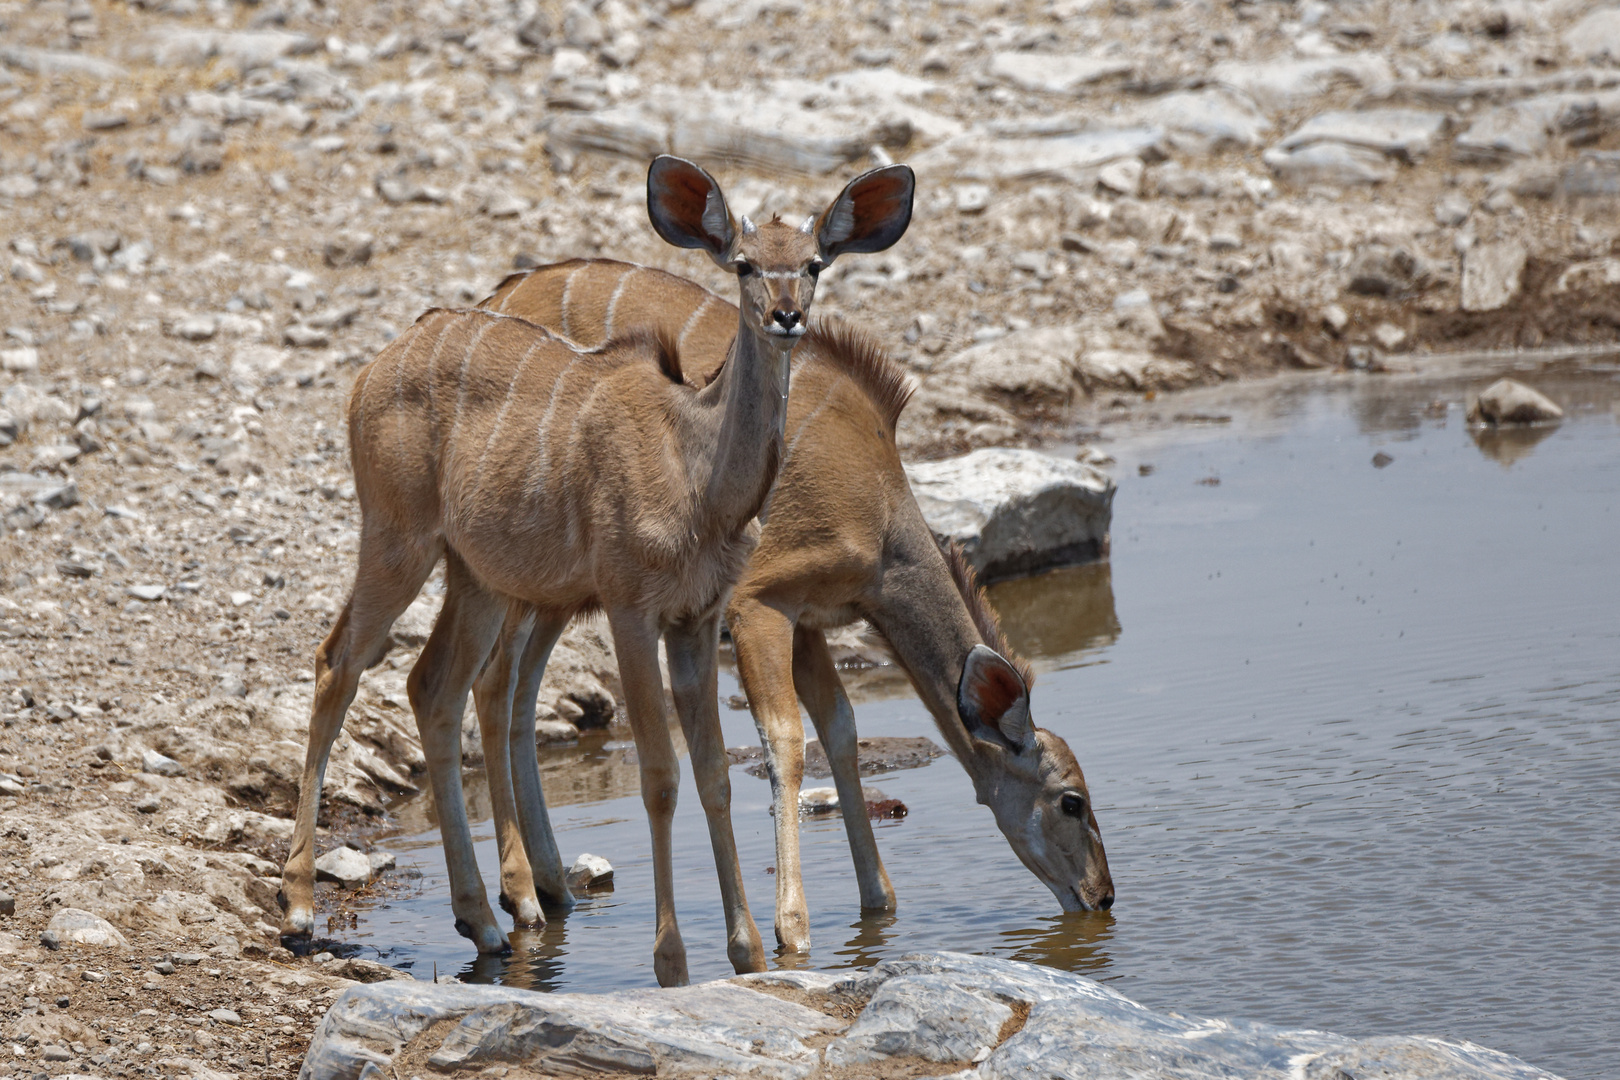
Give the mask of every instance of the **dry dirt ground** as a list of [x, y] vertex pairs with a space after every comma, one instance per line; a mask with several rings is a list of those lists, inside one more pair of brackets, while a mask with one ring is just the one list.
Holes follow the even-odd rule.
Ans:
[[[1411, 351], [1613, 341], [1620, 315], [1613, 209], [1620, 175], [1620, 10], [1578, 0], [1105, 0], [836, 3], [819, 0], [478, 2], [0, 0], [0, 765], [0, 888], [16, 909], [0, 916], [0, 1075], [254, 1074], [294, 1070], [314, 1017], [344, 978], [378, 973], [290, 956], [274, 943], [276, 876], [302, 756], [312, 651], [344, 597], [358, 533], [341, 410], [356, 369], [428, 306], [474, 303], [513, 267], [595, 253], [665, 266], [731, 294], [717, 269], [652, 237], [641, 202], [646, 155], [667, 148], [712, 164], [740, 214], [808, 213], [874, 160], [911, 160], [921, 178], [915, 226], [894, 251], [832, 270], [815, 313], [873, 329], [922, 382], [901, 435], [907, 454], [925, 457], [1065, 435], [1076, 407], [1122, 412], [1165, 390], [1296, 367], [1387, 369]], [[401, 687], [433, 613], [433, 585], [357, 703], [329, 774], [327, 822], [361, 843], [389, 797], [414, 791], [421, 758]], [[544, 699], [551, 732], [610, 721], [616, 692], [607, 645], [587, 627], [557, 657]], [[42, 948], [39, 935], [62, 908], [91, 910], [123, 930], [126, 946]]]

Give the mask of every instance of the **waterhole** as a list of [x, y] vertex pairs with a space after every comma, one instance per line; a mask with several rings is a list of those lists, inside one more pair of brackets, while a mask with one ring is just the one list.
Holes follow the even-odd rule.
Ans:
[[[1620, 509], [1620, 385], [1612, 368], [1531, 377], [1569, 410], [1561, 426], [1518, 433], [1475, 433], [1464, 424], [1462, 400], [1488, 378], [1313, 377], [1179, 397], [1160, 416], [1098, 424], [1118, 479], [1111, 561], [1002, 584], [993, 591], [1014, 642], [1037, 662], [1036, 720], [1068, 740], [1086, 771], [1118, 892], [1112, 913], [1065, 914], [1017, 861], [952, 759], [868, 780], [910, 807], [909, 817], [878, 824], [878, 841], [900, 900], [893, 916], [863, 917], [840, 822], [805, 820], [802, 861], [812, 921], [812, 953], [773, 962], [836, 969], [926, 948], [1016, 957], [1086, 974], [1152, 1006], [1361, 1035], [1425, 1032], [1501, 1048], [1574, 1079], [1612, 1071], [1620, 1025], [1620, 925]], [[545, 989], [590, 990], [652, 985], [652, 889], [648, 835], [628, 746], [597, 740], [543, 755], [547, 790], [564, 859], [592, 851], [616, 865], [616, 885], [541, 932], [513, 935], [514, 957], [479, 961], [453, 929], [436, 829], [426, 798], [397, 809], [402, 833], [384, 843], [420, 883], [365, 913], [347, 938], [415, 971]], [[704, 820], [687, 769], [676, 821], [677, 904], [694, 980], [727, 976], [718, 893]], [[768, 785], [736, 768], [733, 817], [752, 908], [769, 947], [775, 883]], [[932, 734], [932, 721], [898, 679], [854, 678], [865, 735]], [[499, 890], [486, 801], [471, 780], [479, 855], [492, 897]], [[722, 710], [728, 746], [757, 741], [747, 712]]]

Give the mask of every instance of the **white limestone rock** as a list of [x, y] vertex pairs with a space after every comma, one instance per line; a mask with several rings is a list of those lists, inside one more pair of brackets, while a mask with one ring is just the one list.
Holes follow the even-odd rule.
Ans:
[[1523, 274], [1529, 253], [1523, 244], [1510, 240], [1494, 243], [1478, 244], [1468, 249], [1463, 261], [1462, 293], [1461, 302], [1462, 310], [1470, 312], [1490, 312], [1506, 307], [1520, 292]]
[[1337, 142], [1317, 142], [1292, 150], [1276, 147], [1263, 153], [1262, 159], [1283, 182], [1299, 186], [1318, 184], [1339, 187], [1373, 185], [1385, 183], [1396, 176], [1396, 167], [1379, 151]]
[[1280, 149], [1289, 151], [1323, 142], [1330, 142], [1362, 147], [1411, 163], [1426, 157], [1433, 149], [1447, 122], [1447, 114], [1438, 111], [1394, 108], [1359, 111], [1330, 111], [1311, 118], [1278, 144]]
[[1515, 380], [1503, 378], [1490, 385], [1471, 406], [1468, 413], [1469, 422], [1494, 426], [1555, 423], [1564, 417], [1563, 409], [1545, 395]]
[[990, 448], [945, 461], [908, 465], [907, 476], [925, 518], [937, 536], [960, 543], [978, 572], [988, 579], [1031, 573], [1044, 568], [1098, 557], [1107, 550], [1114, 482], [1096, 468], [1023, 449]]
[[320, 856], [315, 860], [316, 880], [336, 883], [346, 889], [357, 889], [372, 881], [373, 871], [372, 862], [367, 854], [345, 846], [334, 849]]
[[57, 911], [47, 925], [46, 932], [55, 934], [58, 941], [102, 947], [126, 947], [128, 943], [120, 931], [110, 923], [88, 911], [69, 907]]
[[991, 56], [988, 69], [990, 75], [1024, 90], [1058, 94], [1072, 93], [1082, 86], [1129, 75], [1135, 68], [1134, 62], [1116, 57], [1096, 57], [1074, 54], [1043, 54], [1020, 51], [999, 51]]
[[614, 869], [609, 860], [601, 856], [583, 852], [566, 871], [565, 880], [571, 890], [580, 890], [612, 884], [614, 875]]

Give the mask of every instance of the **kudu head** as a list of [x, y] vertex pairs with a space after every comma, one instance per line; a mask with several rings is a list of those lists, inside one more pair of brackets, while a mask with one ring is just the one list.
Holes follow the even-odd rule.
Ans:
[[911, 217], [915, 180], [909, 166], [893, 165], [871, 171], [851, 181], [821, 214], [796, 227], [776, 220], [756, 225], [746, 217], [733, 221], [718, 183], [698, 165], [667, 154], [653, 159], [648, 176], [648, 206], [652, 224], [661, 237], [674, 246], [703, 249], [719, 266], [739, 276], [742, 325], [751, 329], [759, 340], [785, 352], [804, 334], [818, 275], [841, 254], [884, 251], [903, 236]]
[[998, 825], [1019, 858], [1054, 894], [1065, 910], [1098, 910], [1112, 907], [1114, 888], [1083, 773], [1064, 740], [1032, 724], [1027, 683], [1013, 665], [989, 647], [977, 644], [968, 654], [957, 692], [958, 711], [971, 738], [973, 760], [963, 762], [973, 779], [979, 801], [991, 807]]

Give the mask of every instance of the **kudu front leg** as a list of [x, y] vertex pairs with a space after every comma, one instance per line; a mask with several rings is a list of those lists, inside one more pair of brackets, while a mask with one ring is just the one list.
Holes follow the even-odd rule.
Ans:
[[832, 770], [858, 882], [863, 911], [893, 911], [897, 905], [894, 890], [879, 855], [872, 825], [866, 813], [858, 762], [858, 741], [854, 716], [822, 632], [801, 627], [795, 630], [793, 653], [794, 683], [813, 722]]
[[494, 650], [473, 688], [500, 860], [501, 889], [499, 899], [502, 908], [513, 917], [517, 929], [539, 929], [546, 924], [536, 892], [520, 824], [521, 812], [514, 796], [514, 768], [522, 753], [512, 744], [513, 692], [516, 674], [534, 624], [533, 613], [516, 605], [508, 613]]
[[739, 675], [760, 737], [772, 791], [776, 856], [776, 899], [774, 925], [778, 944], [787, 952], [806, 953], [810, 950], [809, 915], [802, 882], [799, 840], [799, 798], [803, 778], [804, 732], [792, 676], [793, 620], [777, 608], [749, 599], [733, 601], [728, 615]]
[[657, 659], [658, 630], [649, 617], [631, 608], [608, 613], [639, 764], [641, 794], [650, 825], [655, 891], [655, 931], [654, 970], [660, 987], [685, 985], [689, 982], [685, 948], [677, 924], [673, 893], [672, 822], [678, 795], [679, 764], [667, 724], [662, 680]]
[[304, 952], [314, 933], [314, 852], [320, 795], [329, 756], [364, 670], [384, 657], [391, 625], [412, 601], [437, 560], [438, 550], [401, 542], [373, 528], [362, 532], [359, 566], [351, 596], [315, 656], [316, 680], [305, 765], [301, 779], [293, 834], [278, 898], [283, 908], [279, 937], [290, 951]]
[[562, 860], [549, 817], [538, 768], [536, 738], [536, 701], [550, 652], [567, 625], [567, 619], [554, 614], [538, 612], [517, 668], [513, 693], [510, 750], [518, 816], [531, 873], [531, 880], [542, 904], [566, 915], [576, 904], [567, 885]]
[[483, 591], [457, 557], [447, 557], [447, 589], [445, 603], [431, 635], [407, 681], [407, 689], [416, 718], [428, 769], [443, 841], [457, 931], [474, 942], [480, 954], [506, 954], [512, 950], [506, 936], [495, 921], [476, 862], [461, 778], [461, 727], [467, 696], [498, 638], [507, 605]]
[[730, 813], [731, 799], [729, 768], [718, 711], [717, 677], [718, 615], [713, 615], [669, 630], [665, 636], [675, 707], [684, 733], [711, 839], [727, 926], [727, 953], [736, 973], [765, 971], [764, 952], [759, 932], [748, 908]]

